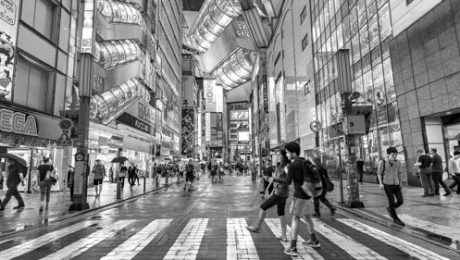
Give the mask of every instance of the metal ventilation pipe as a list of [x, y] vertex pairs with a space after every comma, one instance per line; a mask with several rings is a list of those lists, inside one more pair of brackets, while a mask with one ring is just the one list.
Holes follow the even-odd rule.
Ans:
[[235, 52], [226, 59], [213, 73], [213, 74], [223, 86], [224, 89], [228, 90], [236, 87], [246, 82], [251, 79], [254, 70], [257, 63], [258, 53], [251, 51], [246, 49], [238, 48]]
[[208, 50], [214, 42], [228, 26], [232, 21], [235, 18], [242, 14], [242, 9], [239, 0], [208, 0], [208, 4], [204, 4], [202, 9], [198, 17], [197, 26], [189, 34], [190, 40], [185, 41], [186, 45], [195, 49], [200, 52], [204, 52]]

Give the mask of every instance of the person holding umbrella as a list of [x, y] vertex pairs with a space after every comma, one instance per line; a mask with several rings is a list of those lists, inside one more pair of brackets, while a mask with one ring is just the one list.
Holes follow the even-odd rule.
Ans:
[[[23, 183], [23, 172], [26, 172], [25, 167], [21, 167], [21, 166], [16, 160], [12, 158], [8, 158], [7, 162], [8, 164], [7, 168], [8, 174], [6, 185], [8, 190], [3, 201], [0, 206], [0, 211], [4, 211], [5, 207], [13, 195], [18, 202], [18, 206], [14, 207], [14, 209], [21, 209], [25, 207], [24, 201], [18, 191], [17, 186], [21, 183]], [[25, 166], [25, 160], [24, 163]]]

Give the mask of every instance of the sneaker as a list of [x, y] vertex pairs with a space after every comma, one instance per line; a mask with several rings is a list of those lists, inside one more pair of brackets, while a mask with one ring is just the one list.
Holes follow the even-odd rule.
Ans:
[[251, 232], [258, 233], [259, 231], [259, 229], [253, 226], [248, 226], [245, 228]]
[[295, 248], [287, 247], [289, 248], [285, 248], [283, 252], [288, 255], [295, 257], [298, 257], [297, 249]]
[[393, 222], [393, 223], [398, 225], [405, 226], [405, 223], [400, 220], [399, 218], [395, 218]]
[[301, 244], [307, 245], [313, 248], [320, 248], [321, 246], [318, 240], [312, 241], [311, 239], [307, 241], [305, 241]]
[[13, 208], [14, 209], [21, 209], [25, 207], [25, 205], [19, 205]]
[[312, 217], [319, 218], [321, 217], [321, 214], [317, 212], [316, 211], [313, 215], [312, 213]]

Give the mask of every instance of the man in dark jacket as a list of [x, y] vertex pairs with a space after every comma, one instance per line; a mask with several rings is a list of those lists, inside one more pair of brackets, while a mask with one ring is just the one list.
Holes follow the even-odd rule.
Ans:
[[431, 151], [432, 161], [432, 176], [434, 184], [434, 189], [435, 195], [439, 195], [439, 187], [440, 183], [446, 193], [442, 196], [447, 196], [451, 194], [450, 190], [444, 182], [442, 178], [443, 172], [443, 167], [441, 155], [437, 154], [437, 149], [432, 147]]
[[314, 206], [315, 212], [312, 217], [321, 217], [320, 210], [320, 201], [329, 208], [331, 216], [332, 215], [334, 215], [336, 210], [335, 208], [329, 201], [326, 197], [327, 191], [325, 187], [327, 186], [327, 182], [330, 182], [327, 170], [321, 163], [321, 160], [315, 160], [315, 164], [317, 165], [319, 173], [321, 178], [322, 186], [323, 187], [322, 192], [320, 196], [314, 198]]
[[304, 174], [303, 167], [304, 169], [305, 158], [299, 157], [300, 151], [300, 146], [295, 142], [290, 142], [285, 146], [287, 158], [292, 162], [288, 165], [287, 184], [291, 186], [292, 182], [294, 186], [294, 194], [291, 202], [290, 213], [292, 215], [291, 230], [291, 245], [283, 251], [290, 256], [297, 256], [297, 240], [299, 229], [299, 223], [301, 218], [304, 218], [308, 230], [311, 238], [305, 243], [308, 245], [315, 248], [320, 247], [320, 244], [316, 236], [313, 222], [311, 217], [312, 205], [312, 198], [303, 192], [301, 187], [304, 180]]
[[22, 167], [20, 167], [14, 159], [8, 159], [8, 175], [6, 185], [8, 189], [4, 199], [0, 206], [0, 211], [4, 211], [5, 207], [13, 195], [17, 199], [18, 203], [18, 206], [14, 207], [14, 209], [20, 209], [25, 207], [24, 202], [21, 196], [18, 191], [17, 187], [23, 180], [23, 173], [20, 171], [23, 171]]
[[419, 167], [420, 171], [420, 176], [423, 188], [424, 188], [424, 195], [421, 197], [434, 196], [434, 188], [432, 176], [432, 170], [431, 163], [432, 165], [432, 160], [430, 156], [426, 154], [424, 150], [418, 150], [417, 152], [418, 158], [418, 162], [414, 166]]

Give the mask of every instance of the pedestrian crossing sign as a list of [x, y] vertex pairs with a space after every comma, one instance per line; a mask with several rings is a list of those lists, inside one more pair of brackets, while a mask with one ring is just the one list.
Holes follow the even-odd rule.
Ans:
[[57, 143], [58, 146], [72, 146], [72, 140], [68, 134], [64, 133], [63, 133], [58, 140]]

